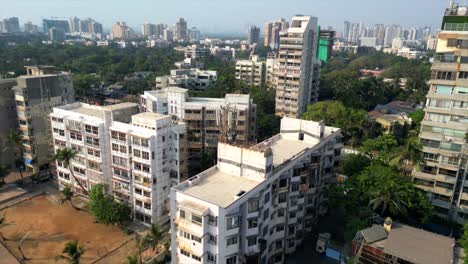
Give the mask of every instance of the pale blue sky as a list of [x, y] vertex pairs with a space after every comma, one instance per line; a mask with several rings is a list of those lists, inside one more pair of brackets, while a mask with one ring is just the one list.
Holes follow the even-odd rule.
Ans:
[[263, 26], [266, 21], [283, 17], [290, 19], [292, 15], [297, 14], [313, 15], [319, 18], [319, 24], [323, 26], [330, 25], [341, 31], [344, 19], [355, 22], [361, 21], [367, 24], [383, 23], [388, 24], [394, 23], [403, 25], [418, 26], [429, 25], [434, 28], [439, 27], [444, 9], [448, 6], [450, 0], [166, 0], [67, 0], [0, 0], [0, 18], [19, 16], [21, 25], [28, 20], [40, 25], [41, 19], [53, 16], [67, 19], [72, 16], [85, 17], [91, 17], [104, 24], [104, 28], [110, 28], [113, 22], [121, 20], [136, 28], [146, 21], [157, 23], [161, 22], [173, 25], [180, 16], [187, 19], [190, 26], [196, 26], [206, 32], [243, 32], [252, 24], [261, 26], [263, 34]]

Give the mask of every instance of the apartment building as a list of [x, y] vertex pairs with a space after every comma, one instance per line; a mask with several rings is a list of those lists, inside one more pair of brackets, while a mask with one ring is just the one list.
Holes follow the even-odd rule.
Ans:
[[17, 158], [19, 157], [18, 154], [17, 147], [12, 144], [8, 139], [8, 135], [13, 131], [17, 131], [18, 127], [18, 122], [16, 106], [15, 99], [15, 95], [12, 89], [16, 84], [16, 79], [13, 78], [9, 79], [0, 79], [0, 124], [2, 124], [0, 127], [0, 166], [13, 167]]
[[[115, 199], [129, 204], [133, 209], [134, 218], [146, 224], [156, 223], [163, 224], [169, 220], [168, 212], [169, 208], [168, 197], [170, 188], [186, 178], [187, 173], [186, 164], [186, 131], [185, 124], [173, 122], [170, 116], [153, 113], [138, 113], [140, 105], [132, 103], [125, 103], [108, 106], [95, 106], [82, 103], [76, 103], [54, 108], [50, 116], [53, 138], [54, 149], [71, 148], [77, 152], [76, 158], [71, 161], [71, 167], [73, 174], [88, 191], [96, 184], [104, 184], [108, 187], [108, 191]], [[56, 162], [58, 183], [60, 188], [66, 185], [71, 185], [76, 193], [82, 193], [82, 189], [71, 175], [69, 169], [60, 162]]]
[[278, 72], [279, 72], [279, 60], [275, 58], [267, 58], [266, 63], [266, 70], [265, 79], [266, 87], [269, 89], [276, 89]]
[[158, 91], [145, 91], [141, 98], [142, 111], [152, 112], [171, 115], [174, 120], [186, 122], [189, 137], [188, 135], [188, 151], [190, 160], [197, 160], [202, 153], [208, 152], [212, 153], [216, 152], [218, 140], [221, 138], [227, 141], [245, 145], [255, 141], [256, 121], [256, 107], [249, 95], [232, 94], [228, 94], [223, 98], [204, 98], [190, 97], [187, 89], [175, 87], [171, 87]]
[[276, 96], [276, 114], [280, 116], [299, 117], [307, 110], [308, 105], [318, 101], [320, 72], [320, 62], [316, 59], [318, 41], [317, 22], [317, 18], [309, 16], [294, 16], [288, 29], [280, 33], [279, 64], [279, 70], [277, 75]]
[[327, 211], [324, 192], [329, 184], [334, 181], [334, 168], [338, 163], [342, 146], [340, 129], [326, 126], [321, 122], [308, 121], [284, 117], [281, 122], [281, 133], [256, 145], [247, 147], [220, 142], [218, 146], [218, 161], [217, 165], [193, 177], [171, 189], [171, 223], [172, 263], [285, 263], [285, 255], [294, 252], [301, 243], [305, 233], [311, 230], [318, 217]]
[[47, 169], [51, 158], [50, 145], [50, 124], [48, 116], [52, 111], [52, 108], [58, 106], [74, 102], [75, 97], [71, 75], [69, 72], [60, 72], [51, 66], [26, 66], [27, 74], [17, 78], [17, 85], [12, 88], [15, 94], [16, 108], [19, 124], [19, 128], [22, 134], [24, 141], [23, 145], [24, 159], [26, 170], [35, 173]]
[[279, 47], [279, 35], [280, 31], [285, 30], [290, 27], [289, 26], [289, 22], [288, 22], [283, 18], [282, 18], [278, 21], [267, 22], [265, 29], [265, 33], [264, 46], [269, 47], [272, 49], [278, 49]]
[[217, 81], [217, 71], [207, 70], [201, 70], [197, 68], [193, 68], [189, 69], [175, 69], [170, 71], [170, 75], [156, 77], [156, 90], [158, 90], [174, 86], [197, 90], [203, 90], [213, 84]]
[[467, 7], [453, 5], [447, 9], [443, 18], [442, 30], [439, 34], [435, 58], [432, 67], [432, 72], [430, 82], [430, 88], [427, 97], [424, 119], [421, 124], [421, 129], [419, 137], [423, 147], [425, 165], [420, 169], [415, 170], [412, 176], [416, 185], [429, 193], [436, 212], [441, 216], [462, 224], [468, 219], [468, 183], [465, 179], [467, 175], [468, 157], [467, 142], [468, 120], [468, 39], [468, 31], [464, 31], [468, 27], [468, 23], [459, 23], [468, 17]]
[[236, 62], [235, 75], [235, 79], [241, 81], [245, 82], [249, 86], [258, 88], [262, 87], [265, 83], [265, 78], [266, 70], [264, 61], [260, 61], [258, 55], [253, 55], [250, 60], [239, 60]]

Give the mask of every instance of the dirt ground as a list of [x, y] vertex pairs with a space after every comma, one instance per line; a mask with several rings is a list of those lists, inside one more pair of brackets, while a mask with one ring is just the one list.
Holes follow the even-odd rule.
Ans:
[[60, 255], [67, 241], [77, 240], [86, 249], [80, 263], [124, 263], [127, 255], [136, 253], [136, 243], [133, 235], [128, 235], [117, 226], [94, 223], [94, 219], [89, 213], [82, 211], [77, 211], [68, 204], [62, 204], [51, 195], [47, 196], [41, 195], [27, 201], [22, 202], [1, 211], [0, 214], [6, 214], [6, 219], [9, 224], [1, 229], [2, 234], [7, 238], [6, 244], [17, 256], [21, 256], [18, 246], [23, 238], [22, 251], [27, 259], [26, 263], [36, 264], [49, 263], [66, 263], [61, 261], [55, 262], [55, 256]]

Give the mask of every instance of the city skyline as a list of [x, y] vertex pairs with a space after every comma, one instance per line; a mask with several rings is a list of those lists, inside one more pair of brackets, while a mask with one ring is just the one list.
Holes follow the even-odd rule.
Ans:
[[[449, 1], [438, 1], [426, 7], [426, 1], [418, 0], [408, 2], [400, 0], [384, 3], [378, 1], [362, 0], [358, 6], [355, 2], [340, 0], [333, 1], [333, 5], [327, 2], [296, 0], [287, 6], [283, 6], [277, 0], [271, 1], [259, 0], [254, 3], [245, 0], [237, 1], [235, 5], [228, 4], [213, 3], [207, 0], [201, 0], [196, 3], [179, 0], [168, 3], [155, 3], [145, 0], [141, 0], [120, 4], [106, 0], [96, 3], [88, 0], [60, 2], [53, 0], [47, 0], [39, 2], [30, 0], [22, 0], [14, 5], [7, 5], [7, 0], [0, 0], [0, 4], [8, 7], [0, 9], [0, 18], [19, 16], [21, 25], [29, 21], [40, 26], [42, 19], [54, 17], [67, 20], [72, 16], [85, 17], [91, 17], [103, 23], [105, 29], [110, 30], [115, 21], [126, 21], [131, 28], [139, 29], [144, 22], [175, 24], [179, 17], [185, 18], [190, 26], [196, 26], [205, 33], [245, 33], [251, 25], [261, 26], [263, 36], [263, 26], [266, 22], [283, 17], [290, 17], [298, 13], [318, 17], [320, 26], [331, 26], [338, 31], [342, 30], [344, 20], [360, 22], [370, 25], [379, 23], [386, 24], [400, 24], [404, 26], [430, 26], [435, 29], [440, 28], [439, 21], [432, 19], [434, 16], [438, 17], [447, 6]], [[203, 15], [190, 11], [203, 6], [205, 11]], [[177, 8], [182, 4], [186, 7], [182, 11]], [[89, 9], [90, 5], [94, 4], [95, 8]], [[333, 8], [340, 5], [339, 9]], [[111, 8], [114, 12], [108, 12]]]

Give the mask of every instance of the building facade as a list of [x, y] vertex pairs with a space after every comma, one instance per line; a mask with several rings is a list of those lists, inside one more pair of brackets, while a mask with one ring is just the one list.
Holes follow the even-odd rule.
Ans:
[[430, 86], [426, 101], [425, 116], [421, 124], [421, 129], [419, 137], [422, 144], [425, 163], [421, 168], [414, 171], [412, 176], [415, 183], [418, 187], [428, 192], [437, 214], [462, 224], [468, 219], [468, 181], [466, 181], [468, 163], [467, 158], [468, 104], [468, 40], [468, 32], [463, 30], [468, 27], [468, 23], [459, 23], [460, 20], [468, 19], [467, 7], [454, 5], [447, 9], [443, 18], [442, 30], [439, 34], [435, 58], [432, 67], [431, 78], [429, 82]]
[[180, 18], [175, 27], [175, 32], [174, 36], [175, 40], [180, 41], [188, 41], [187, 32], [188, 34], [187, 21], [182, 18]]
[[241, 81], [245, 82], [249, 86], [258, 88], [262, 87], [265, 83], [265, 78], [266, 70], [264, 61], [260, 61], [258, 55], [253, 55], [250, 60], [240, 60], [236, 61], [235, 75], [235, 79]]
[[299, 117], [307, 110], [308, 105], [318, 101], [320, 72], [320, 63], [317, 59], [318, 34], [317, 29], [317, 18], [306, 16], [294, 16], [288, 30], [282, 32], [280, 37], [279, 60], [279, 70], [277, 75], [276, 96], [276, 114], [280, 116]]
[[64, 20], [57, 20], [47, 19], [43, 19], [43, 31], [46, 33], [50, 32], [49, 31], [49, 29], [54, 28], [63, 30], [65, 33], [69, 33], [70, 31], [70, 26], [68, 21]]
[[219, 142], [218, 147], [218, 164], [171, 189], [171, 219], [172, 263], [285, 263], [287, 254], [293, 253], [301, 243], [306, 233], [310, 231], [319, 216], [327, 211], [324, 192], [330, 182], [334, 182], [334, 167], [340, 158], [341, 136], [339, 129], [325, 126], [321, 123], [284, 117], [281, 123], [281, 133], [265, 141], [250, 147], [244, 147]]
[[52, 108], [58, 106], [74, 102], [75, 98], [72, 78], [70, 72], [60, 72], [51, 66], [26, 66], [27, 74], [17, 78], [17, 85], [12, 88], [15, 94], [16, 107], [20, 130], [24, 141], [23, 145], [24, 161], [27, 170], [35, 173], [47, 169], [51, 158], [50, 133], [50, 124], [48, 116], [52, 111]]
[[0, 166], [10, 167], [14, 167], [16, 159], [19, 159], [17, 147], [11, 144], [8, 139], [8, 135], [12, 132], [17, 131], [18, 127], [18, 122], [15, 99], [15, 95], [12, 89], [16, 84], [16, 79], [0, 79], [0, 124], [2, 124], [0, 127]]
[[94, 106], [81, 103], [75, 103], [54, 108], [50, 116], [51, 125], [53, 132], [53, 142], [55, 151], [65, 147], [75, 150], [77, 154], [70, 164], [73, 174], [57, 160], [57, 176], [60, 188], [70, 184], [76, 193], [82, 193], [82, 188], [75, 182], [75, 178], [89, 191], [95, 184], [104, 184], [109, 192], [116, 200], [129, 204], [133, 209], [134, 218], [146, 224], [156, 223], [161, 225], [169, 220], [168, 215], [169, 203], [168, 199], [169, 189], [180, 181], [186, 179], [186, 153], [185, 148], [186, 132], [185, 125], [181, 123], [174, 123], [170, 116], [153, 113], [139, 113], [139, 104], [125, 103], [109, 106]]
[[188, 90], [176, 87], [171, 87], [158, 91], [146, 91], [141, 97], [141, 104], [144, 111], [171, 115], [174, 120], [185, 122], [187, 126], [188, 134], [188, 145], [189, 161], [198, 160], [202, 153], [215, 153], [217, 148], [217, 144], [220, 139], [230, 142], [235, 142], [242, 145], [247, 145], [251, 142], [255, 142], [256, 122], [256, 107], [249, 95], [227, 94], [225, 98], [201, 98], [189, 97]]
[[118, 39], [127, 40], [133, 38], [134, 36], [135, 35], [133, 30], [124, 22], [118, 22], [114, 24], [112, 28], [112, 35], [113, 39]]
[[171, 74], [166, 76], [160, 76], [156, 77], [156, 89], [162, 89], [167, 88], [172, 86], [176, 86], [189, 89], [199, 90], [203, 90], [213, 84], [217, 81], [217, 71], [203, 70], [196, 68], [189, 69], [179, 69], [171, 70]]
[[248, 34], [248, 41], [247, 39], [248, 45], [254, 45], [259, 44], [260, 36], [260, 28], [259, 28], [255, 26], [251, 26], [249, 29]]
[[278, 49], [279, 47], [279, 35], [280, 31], [285, 30], [290, 27], [289, 26], [289, 22], [288, 22], [283, 18], [282, 18], [278, 21], [267, 22], [265, 29], [265, 33], [264, 46], [269, 47], [272, 49]]

